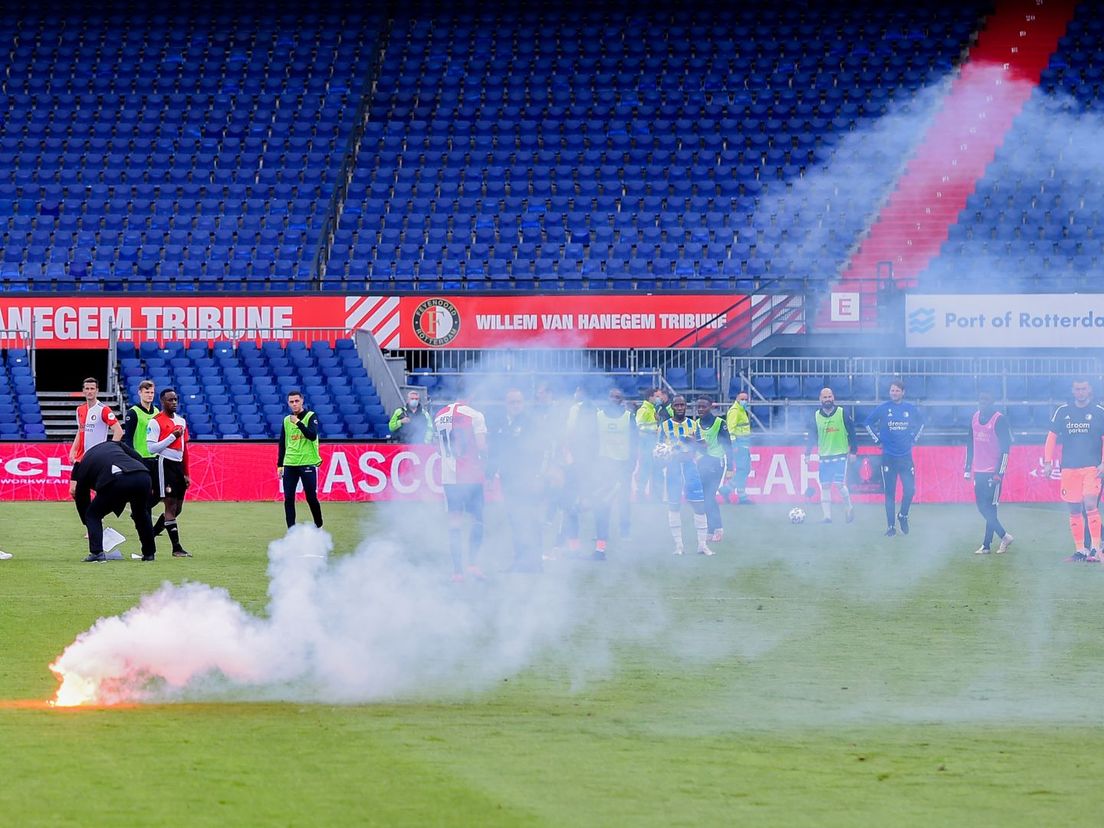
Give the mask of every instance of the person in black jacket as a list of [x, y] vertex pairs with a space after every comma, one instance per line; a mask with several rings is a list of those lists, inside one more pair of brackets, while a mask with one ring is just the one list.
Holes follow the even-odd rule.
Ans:
[[143, 561], [154, 561], [156, 549], [150, 511], [152, 482], [148, 469], [139, 454], [130, 446], [120, 442], [108, 441], [93, 446], [86, 451], [80, 464], [73, 468], [72, 479], [75, 487], [73, 495], [78, 514], [88, 531], [89, 554], [83, 562], [101, 562], [107, 559], [103, 549], [103, 518], [109, 513], [120, 515], [129, 503], [132, 518], [140, 540]]

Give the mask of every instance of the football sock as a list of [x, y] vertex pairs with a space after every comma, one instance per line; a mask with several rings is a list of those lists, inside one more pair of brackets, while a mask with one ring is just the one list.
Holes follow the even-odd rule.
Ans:
[[668, 510], [668, 522], [671, 533], [676, 545], [681, 547], [682, 543], [682, 530], [681, 513]]
[[846, 485], [841, 485], [839, 489], [844, 502], [845, 508], [849, 509], [852, 508], [852, 503], [850, 494], [849, 489]]
[[164, 529], [167, 532], [174, 550], [181, 548], [177, 524], [175, 520], [164, 521]]
[[461, 534], [459, 529], [450, 527], [448, 531], [450, 553], [453, 565], [454, 573], [458, 574], [462, 572], [462, 561]]
[[1070, 524], [1071, 534], [1074, 540], [1075, 547], [1078, 551], [1083, 548], [1084, 540], [1085, 524], [1084, 515], [1079, 511], [1075, 513], [1070, 513]]
[[822, 487], [820, 493], [820, 503], [824, 519], [831, 519], [831, 506], [830, 489]]
[[1087, 511], [1088, 526], [1092, 544], [1092, 548], [1101, 551], [1101, 517], [1098, 509], [1095, 508]]
[[473, 565], [477, 563], [483, 538], [484, 526], [482, 521], [473, 521], [470, 528], [469, 539], [469, 563]]
[[697, 544], [699, 549], [705, 549], [707, 537], [707, 516], [704, 514], [694, 514], [693, 518], [695, 530], [697, 538]]
[[153, 532], [155, 536], [159, 536], [163, 532], [165, 528], [165, 517], [163, 512], [158, 518], [153, 527]]

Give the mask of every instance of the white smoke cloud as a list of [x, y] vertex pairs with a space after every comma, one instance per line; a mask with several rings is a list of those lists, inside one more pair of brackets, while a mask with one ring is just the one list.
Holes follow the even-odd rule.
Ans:
[[451, 584], [441, 564], [422, 565], [408, 561], [393, 542], [370, 541], [357, 553], [329, 561], [330, 538], [326, 532], [302, 525], [269, 546], [269, 605], [266, 619], [249, 614], [224, 590], [201, 584], [165, 585], [122, 616], [102, 619], [67, 648], [53, 669], [63, 678], [80, 677], [102, 703], [200, 698], [297, 699], [338, 702], [364, 701], [477, 689], [520, 670], [544, 642], [563, 635], [572, 615], [561, 612], [569, 584], [560, 578], [504, 582], [484, 588]]
[[[269, 546], [269, 601], [266, 618], [249, 614], [222, 589], [194, 583], [177, 586], [167, 583], [123, 615], [102, 619], [75, 640], [51, 668], [63, 681], [58, 704], [215, 700], [303, 700], [342, 703], [405, 698], [452, 697], [482, 690], [513, 675], [602, 616], [601, 633], [587, 639], [564, 667], [568, 687], [584, 687], [588, 676], [609, 672], [611, 640], [649, 635], [665, 618], [634, 573], [598, 571], [583, 563], [535, 576], [502, 576], [486, 582], [450, 583], [445, 556], [420, 560], [392, 540], [369, 540], [356, 553], [330, 560], [330, 535], [303, 524]], [[638, 595], [614, 618], [600, 596], [615, 587], [619, 595]]]

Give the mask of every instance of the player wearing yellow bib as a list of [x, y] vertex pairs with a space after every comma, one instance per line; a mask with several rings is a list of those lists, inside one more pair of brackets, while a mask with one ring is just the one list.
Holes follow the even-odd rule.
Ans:
[[707, 520], [705, 512], [705, 497], [696, 459], [705, 449], [705, 441], [697, 421], [686, 416], [687, 404], [685, 397], [680, 395], [673, 398], [671, 405], [673, 413], [671, 417], [660, 422], [658, 433], [658, 444], [663, 444], [667, 450], [660, 456], [666, 456], [666, 487], [669, 527], [675, 542], [674, 555], [684, 555], [681, 515], [681, 501], [685, 497], [694, 512], [694, 524], [699, 554], [710, 556], [714, 554], [707, 544]]
[[853, 505], [847, 485], [847, 474], [849, 461], [855, 458], [857, 450], [857, 437], [853, 420], [844, 410], [836, 405], [833, 389], [825, 387], [819, 394], [820, 407], [814, 413], [812, 427], [808, 434], [805, 452], [807, 458], [816, 449], [819, 459], [820, 500], [824, 523], [832, 523], [831, 490], [832, 484], [837, 487], [845, 505], [846, 522], [851, 523], [854, 517]]
[[138, 388], [139, 403], [131, 406], [125, 413], [122, 441], [131, 446], [140, 456], [152, 475], [156, 473], [157, 461], [148, 447], [147, 432], [149, 423], [160, 411], [153, 403], [155, 392], [155, 385], [153, 381], [146, 379], [140, 382]]
[[296, 511], [295, 502], [297, 485], [301, 482], [315, 525], [320, 528], [324, 525], [317, 493], [317, 468], [321, 462], [319, 447], [319, 425], [316, 413], [305, 409], [302, 393], [296, 389], [288, 393], [287, 399], [291, 414], [285, 417], [279, 440], [278, 455], [278, 469], [283, 481], [285, 517], [288, 529], [295, 525]]
[[749, 394], [745, 391], [740, 391], [726, 414], [726, 425], [731, 438], [733, 451], [733, 461], [731, 466], [733, 474], [731, 483], [738, 497], [738, 503], [747, 505], [751, 502], [746, 491], [747, 481], [751, 473], [751, 423], [748, 408]]
[[623, 391], [613, 387], [609, 392], [606, 402], [595, 413], [596, 422], [597, 452], [593, 491], [596, 537], [594, 559], [605, 560], [611, 515], [615, 502], [618, 506], [622, 539], [628, 535], [630, 526], [629, 514], [633, 467], [636, 454], [637, 432], [632, 414], [625, 406]]
[[697, 463], [703, 487], [705, 512], [707, 519], [707, 533], [711, 541], [718, 542], [723, 539], [723, 527], [720, 509], [717, 499], [717, 492], [723, 480], [731, 479], [733, 472], [732, 444], [725, 419], [715, 416], [712, 411], [712, 399], [702, 395], [696, 402], [697, 421], [705, 443], [705, 450], [699, 457]]
[[664, 484], [664, 465], [655, 461], [651, 452], [656, 442], [659, 424], [670, 416], [666, 390], [657, 387], [650, 389], [635, 414], [635, 421], [640, 437], [639, 464], [636, 481], [636, 489], [639, 500], [656, 500], [663, 498]]

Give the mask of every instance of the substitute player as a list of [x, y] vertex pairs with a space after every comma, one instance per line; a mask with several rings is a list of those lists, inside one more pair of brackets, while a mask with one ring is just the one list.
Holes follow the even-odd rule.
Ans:
[[290, 413], [284, 417], [278, 445], [277, 470], [282, 479], [286, 525], [289, 529], [296, 523], [296, 507], [295, 502], [298, 486], [302, 484], [306, 500], [316, 527], [321, 528], [324, 523], [317, 491], [317, 469], [321, 463], [319, 446], [320, 440], [320, 426], [316, 413], [305, 408], [302, 392], [296, 389], [288, 392], [287, 399]]
[[138, 388], [139, 402], [127, 409], [124, 417], [122, 441], [133, 448], [143, 460], [149, 470], [152, 477], [156, 475], [156, 459], [149, 450], [147, 443], [148, 424], [151, 419], [159, 413], [159, 409], [154, 405], [155, 387], [153, 381], [146, 379], [140, 382]]
[[608, 391], [606, 402], [594, 412], [596, 424], [596, 450], [588, 494], [594, 505], [595, 527], [595, 549], [592, 558], [605, 561], [613, 507], [617, 506], [620, 520], [622, 540], [628, 536], [630, 527], [629, 509], [634, 463], [637, 453], [637, 432], [632, 412], [626, 407], [623, 392], [615, 387]]
[[1012, 439], [1011, 431], [1006, 418], [994, 407], [992, 394], [983, 391], [979, 393], [979, 408], [972, 416], [966, 454], [965, 479], [973, 479], [976, 506], [986, 523], [982, 545], [976, 550], [974, 554], [989, 554], [994, 535], [1001, 538], [996, 553], [1004, 553], [1014, 540], [1013, 536], [1005, 531], [999, 520], [997, 512], [1001, 483], [1007, 467]]
[[922, 415], [916, 405], [903, 400], [905, 392], [904, 382], [899, 379], [892, 381], [889, 390], [890, 400], [876, 407], [867, 420], [866, 427], [873, 440], [881, 449], [881, 470], [883, 483], [885, 512], [887, 523], [886, 536], [894, 536], [897, 532], [894, 519], [897, 483], [900, 479], [902, 492], [899, 512], [895, 515], [901, 531], [906, 536], [909, 532], [909, 511], [915, 492], [915, 472], [912, 449], [923, 429]]
[[687, 402], [684, 396], [678, 395], [671, 400], [672, 416], [661, 421], [658, 430], [658, 443], [667, 446], [666, 477], [666, 495], [669, 527], [675, 542], [674, 555], [684, 555], [681, 515], [681, 503], [684, 496], [694, 512], [694, 524], [699, 554], [710, 556], [714, 554], [707, 544], [707, 518], [705, 512], [705, 496], [699, 471], [696, 461], [698, 455], [704, 451], [706, 443], [697, 421], [687, 417]]
[[[1054, 413], [1044, 448], [1044, 476], [1049, 477], [1054, 465], [1057, 446], [1061, 445], [1061, 498], [1068, 505], [1070, 528], [1076, 550], [1068, 560], [1077, 561], [1099, 562], [1101, 545], [1101, 520], [1098, 507], [1104, 463], [1104, 409], [1093, 402], [1093, 388], [1087, 380], [1079, 378], [1073, 382], [1071, 388], [1073, 403], [1060, 405]], [[1088, 525], [1091, 548], [1083, 549], [1086, 520]]]
[[[454, 581], [464, 581], [465, 573], [479, 581], [485, 577], [478, 564], [479, 553], [483, 538], [485, 466], [487, 454], [487, 427], [484, 414], [459, 400], [439, 410], [434, 418], [434, 428], [441, 458], [441, 472], [448, 516], [448, 528]], [[465, 514], [470, 518], [469, 536], [466, 567], [461, 535]]]
[[845, 505], [845, 521], [850, 524], [854, 518], [854, 510], [847, 482], [849, 462], [855, 460], [857, 453], [857, 436], [853, 420], [842, 408], [836, 405], [833, 389], [825, 386], [819, 394], [820, 407], [813, 414], [813, 428], [808, 432], [805, 453], [807, 458], [815, 448], [819, 459], [818, 477], [820, 486], [820, 501], [824, 523], [832, 523], [831, 487], [836, 486]]
[[638, 499], [655, 501], [662, 498], [664, 468], [662, 463], [656, 463], [651, 452], [656, 444], [659, 424], [670, 416], [671, 411], [667, 401], [667, 392], [662, 388], [657, 387], [649, 390], [635, 414], [635, 422], [640, 435], [636, 490]]
[[751, 422], [748, 408], [749, 394], [745, 391], [739, 391], [726, 414], [726, 425], [732, 441], [733, 462], [730, 468], [734, 470], [731, 484], [738, 498], [738, 503], [745, 505], [751, 503], [746, 491], [747, 482], [751, 474]]
[[705, 513], [707, 520], [707, 536], [710, 541], [719, 542], [723, 539], [723, 525], [720, 507], [717, 501], [717, 493], [722, 483], [731, 480], [734, 473], [732, 441], [728, 429], [726, 420], [714, 415], [712, 399], [702, 395], [696, 401], [697, 422], [705, 442], [705, 450], [698, 457], [697, 464], [703, 488]]
[[164, 511], [154, 527], [155, 534], [166, 531], [171, 541], [173, 557], [193, 557], [180, 543], [178, 520], [190, 481], [188, 470], [188, 433], [186, 420], [177, 413], [178, 395], [174, 389], [166, 388], [160, 393], [161, 412], [150, 419], [147, 429], [147, 446], [152, 455], [157, 458], [156, 473], [153, 483], [155, 496], [159, 496], [164, 502]]

